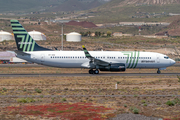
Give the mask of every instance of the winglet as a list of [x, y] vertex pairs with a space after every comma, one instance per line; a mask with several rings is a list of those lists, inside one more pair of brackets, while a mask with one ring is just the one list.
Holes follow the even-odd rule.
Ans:
[[87, 49], [86, 49], [84, 45], [82, 45], [85, 55], [85, 56], [89, 59], [93, 58], [89, 53]]

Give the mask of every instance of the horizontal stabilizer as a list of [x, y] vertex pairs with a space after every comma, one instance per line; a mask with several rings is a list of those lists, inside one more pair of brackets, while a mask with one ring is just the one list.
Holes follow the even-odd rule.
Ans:
[[26, 55], [30, 55], [30, 54], [17, 50], [15, 51], [14, 52], [19, 55], [24, 55], [22, 56]]

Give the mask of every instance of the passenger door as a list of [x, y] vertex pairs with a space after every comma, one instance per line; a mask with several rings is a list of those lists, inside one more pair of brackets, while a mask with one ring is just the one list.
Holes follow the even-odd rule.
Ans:
[[41, 62], [44, 62], [45, 60], [45, 55], [43, 54], [41, 54]]
[[160, 63], [160, 57], [161, 56], [157, 55], [157, 63]]

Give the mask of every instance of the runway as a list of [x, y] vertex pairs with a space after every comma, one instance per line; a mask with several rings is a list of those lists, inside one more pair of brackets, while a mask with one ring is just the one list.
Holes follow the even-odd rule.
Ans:
[[168, 76], [175, 76], [179, 75], [180, 77], [180, 73], [163, 73], [159, 74], [155, 73], [101, 73], [97, 75], [95, 74], [91, 75], [93, 74], [83, 73], [62, 73], [58, 74], [0, 74], [0, 77], [62, 77], [60, 76], [65, 77], [82, 77], [89, 76], [93, 77], [102, 76], [154, 76], [158, 77], [159, 75], [159, 77]]
[[[0, 64], [0, 68], [3, 67], [49, 67], [47, 66], [37, 64]], [[172, 66], [173, 67], [180, 67], [180, 63], [177, 63]]]
[[[27, 74], [0, 74], [0, 77], [62, 77], [60, 76], [69, 77], [82, 77], [89, 76], [93, 77], [102, 76], [153, 76], [151, 77], [157, 76], [155, 77], [175, 76], [179, 75], [180, 77], [180, 72], [178, 73], [165, 73], [157, 74], [156, 72], [154, 73], [130, 73], [122, 72], [116, 73], [118, 72], [114, 73], [113, 72], [111, 73], [106, 73], [100, 72], [100, 74], [96, 74], [80, 73], [64, 73], [48, 74], [35, 74], [31, 73]], [[19, 68], [26, 67], [48, 67], [46, 66], [35, 64], [0, 64], [0, 68], [7, 67], [11, 68], [15, 67]], [[180, 63], [176, 63], [176, 64], [171, 67], [180, 67]]]

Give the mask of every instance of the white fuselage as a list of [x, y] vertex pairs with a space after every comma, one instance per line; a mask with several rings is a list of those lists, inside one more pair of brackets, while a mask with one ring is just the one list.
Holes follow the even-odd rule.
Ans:
[[[172, 65], [175, 64], [175, 61], [169, 58], [165, 55], [158, 53], [149, 52], [129, 51], [126, 52], [122, 51], [89, 51], [90, 55], [98, 59], [111, 63], [121, 63], [125, 64], [126, 68], [154, 68], [163, 69]], [[21, 56], [23, 55], [17, 55], [17, 57], [24, 59], [28, 61], [44, 65], [55, 67], [64, 68], [88, 68], [89, 59], [85, 57], [84, 51], [36, 51], [32, 52], [26, 52], [31, 55], [27, 55]]]

